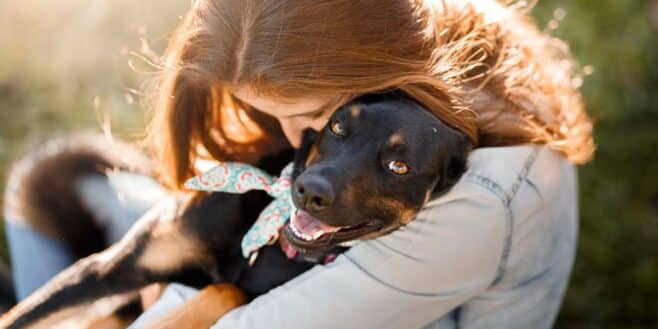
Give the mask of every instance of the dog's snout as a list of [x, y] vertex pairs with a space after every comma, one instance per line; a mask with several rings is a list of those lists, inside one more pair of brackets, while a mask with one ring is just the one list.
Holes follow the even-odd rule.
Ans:
[[302, 205], [308, 211], [320, 211], [325, 209], [332, 205], [335, 199], [335, 194], [331, 185], [326, 179], [316, 175], [303, 175], [298, 178], [293, 187], [293, 197], [295, 198], [298, 205]]

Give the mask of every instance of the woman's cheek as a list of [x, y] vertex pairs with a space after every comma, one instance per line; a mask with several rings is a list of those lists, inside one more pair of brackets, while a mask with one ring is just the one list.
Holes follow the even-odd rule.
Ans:
[[301, 143], [301, 132], [304, 128], [300, 128], [299, 124], [297, 120], [289, 119], [279, 119], [279, 123], [284, 134], [290, 143], [294, 148], [298, 148]]
[[326, 125], [328, 121], [329, 117], [327, 116], [323, 116], [323, 117], [316, 119], [313, 120], [311, 124], [309, 124], [309, 127], [313, 128], [315, 131], [319, 131], [323, 129]]
[[328, 121], [328, 116], [324, 116], [316, 119], [302, 117], [290, 119], [279, 119], [279, 122], [284, 133], [286, 137], [290, 143], [293, 147], [297, 148], [301, 145], [302, 135], [303, 131], [307, 128], [311, 128], [317, 131], [322, 130]]

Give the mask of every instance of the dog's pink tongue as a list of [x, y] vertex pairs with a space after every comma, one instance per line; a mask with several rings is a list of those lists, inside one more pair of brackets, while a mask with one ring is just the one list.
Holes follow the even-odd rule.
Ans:
[[302, 210], [298, 210], [292, 217], [291, 224], [294, 225], [296, 229], [308, 237], [315, 239], [319, 238], [322, 234], [326, 233], [335, 232], [341, 228], [327, 225], [316, 219], [308, 213]]

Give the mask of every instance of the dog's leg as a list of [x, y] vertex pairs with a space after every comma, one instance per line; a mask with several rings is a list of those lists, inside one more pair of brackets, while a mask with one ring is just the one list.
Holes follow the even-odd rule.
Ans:
[[[195, 206], [191, 205], [192, 201], [191, 194], [167, 198], [147, 212], [119, 242], [104, 251], [82, 259], [61, 273], [14, 308], [0, 319], [0, 328], [22, 328], [42, 320], [49, 322], [57, 319], [56, 314], [76, 305], [110, 295], [135, 292], [135, 290], [153, 282], [170, 281], [187, 269], [198, 269], [201, 273], [210, 271], [214, 264], [214, 259], [201, 242], [183, 228], [190, 222], [196, 221]], [[225, 205], [230, 209], [238, 209], [239, 199], [231, 195], [226, 195]]]
[[197, 329], [206, 329], [213, 325], [221, 316], [233, 309], [245, 303], [247, 297], [242, 291], [232, 284], [214, 284], [204, 288], [200, 292], [180, 306], [173, 309], [163, 316], [147, 324], [146, 329], [176, 329], [180, 328]]

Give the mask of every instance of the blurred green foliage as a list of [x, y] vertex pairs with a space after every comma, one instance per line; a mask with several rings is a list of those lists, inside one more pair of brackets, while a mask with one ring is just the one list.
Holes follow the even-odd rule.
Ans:
[[[542, 0], [532, 12], [541, 26], [551, 26], [552, 34], [567, 40], [581, 65], [593, 67], [593, 74], [585, 78], [583, 90], [589, 111], [596, 120], [595, 136], [598, 147], [595, 160], [580, 169], [581, 234], [574, 272], [556, 328], [658, 328], [658, 1], [602, 0]], [[26, 145], [37, 143], [57, 131], [87, 128], [99, 130], [99, 117], [110, 117], [115, 135], [127, 138], [139, 133], [143, 125], [143, 115], [137, 103], [139, 85], [149, 74], [129, 69], [129, 50], [140, 50], [139, 38], [146, 38], [159, 50], [189, 1], [171, 1], [163, 5], [161, 1], [100, 0], [92, 2], [81, 0], [0, 1], [0, 182], [5, 182], [8, 165]], [[6, 248], [1, 242], [0, 255], [7, 260]], [[567, 13], [565, 19], [559, 19], [563, 11]], [[552, 21], [559, 22], [557, 29]]]
[[544, 27], [557, 7], [566, 9], [567, 16], [553, 34], [569, 41], [576, 58], [584, 65], [592, 65], [595, 73], [588, 77], [582, 89], [590, 112], [596, 121], [595, 137], [598, 147], [594, 161], [580, 169], [581, 235], [574, 272], [560, 316], [557, 327], [590, 328], [641, 328], [658, 327], [658, 1], [581, 0], [541, 2], [533, 12]]

